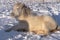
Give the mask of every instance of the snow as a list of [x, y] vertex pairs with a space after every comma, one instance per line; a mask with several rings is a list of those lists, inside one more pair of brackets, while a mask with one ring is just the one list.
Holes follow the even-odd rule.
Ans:
[[26, 32], [28, 33], [25, 32], [18, 32], [13, 30], [9, 32], [5, 32], [4, 30], [10, 28], [19, 22], [14, 18], [11, 18], [10, 15], [11, 11], [12, 13], [12, 9], [13, 5], [17, 2], [21, 2], [24, 3], [32, 9], [30, 10], [34, 10], [32, 11], [38, 14], [36, 15], [50, 15], [55, 19], [59, 26], [60, 26], [60, 3], [52, 3], [54, 4], [50, 3], [43, 3], [45, 4], [34, 2], [33, 3], [22, 1], [24, 0], [0, 0], [0, 40], [60, 40], [60, 31], [58, 31], [54, 33], [50, 34], [45, 37], [41, 36], [42, 35], [38, 35], [31, 33]]

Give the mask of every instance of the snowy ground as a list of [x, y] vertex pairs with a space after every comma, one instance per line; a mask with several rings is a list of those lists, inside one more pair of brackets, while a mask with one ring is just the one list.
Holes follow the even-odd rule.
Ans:
[[31, 33], [19, 32], [15, 31], [5, 32], [4, 30], [9, 28], [10, 27], [11, 27], [17, 23], [19, 22], [15, 21], [17, 20], [10, 17], [9, 16], [12, 10], [12, 8], [14, 4], [15, 3], [19, 1], [20, 2], [24, 3], [28, 6], [36, 13], [38, 14], [36, 15], [51, 15], [57, 22], [59, 26], [60, 24], [60, 20], [59, 22], [60, 18], [60, 3], [43, 3], [45, 4], [35, 2], [35, 3], [26, 2], [22, 0], [21, 1], [17, 0], [12, 1], [14, 0], [0, 0], [0, 40], [60, 40], [60, 32], [58, 31], [49, 35], [45, 36], [47, 37], [42, 37], [39, 35], [29, 34]]

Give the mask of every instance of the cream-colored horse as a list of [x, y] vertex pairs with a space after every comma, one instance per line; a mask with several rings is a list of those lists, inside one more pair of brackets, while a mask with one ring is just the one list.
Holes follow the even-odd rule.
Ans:
[[[38, 16], [37, 15], [35, 16], [31, 15], [32, 13], [29, 7], [28, 8], [25, 4], [21, 3], [18, 3], [14, 5], [13, 10], [11, 14], [11, 15], [17, 19], [18, 20], [24, 20], [28, 22], [29, 26], [28, 29], [29, 27], [29, 32], [32, 32], [38, 34], [47, 35], [52, 31], [56, 30], [57, 26], [57, 24], [55, 20], [50, 16], [46, 15]], [[17, 28], [17, 27], [16, 26], [16, 28]]]

